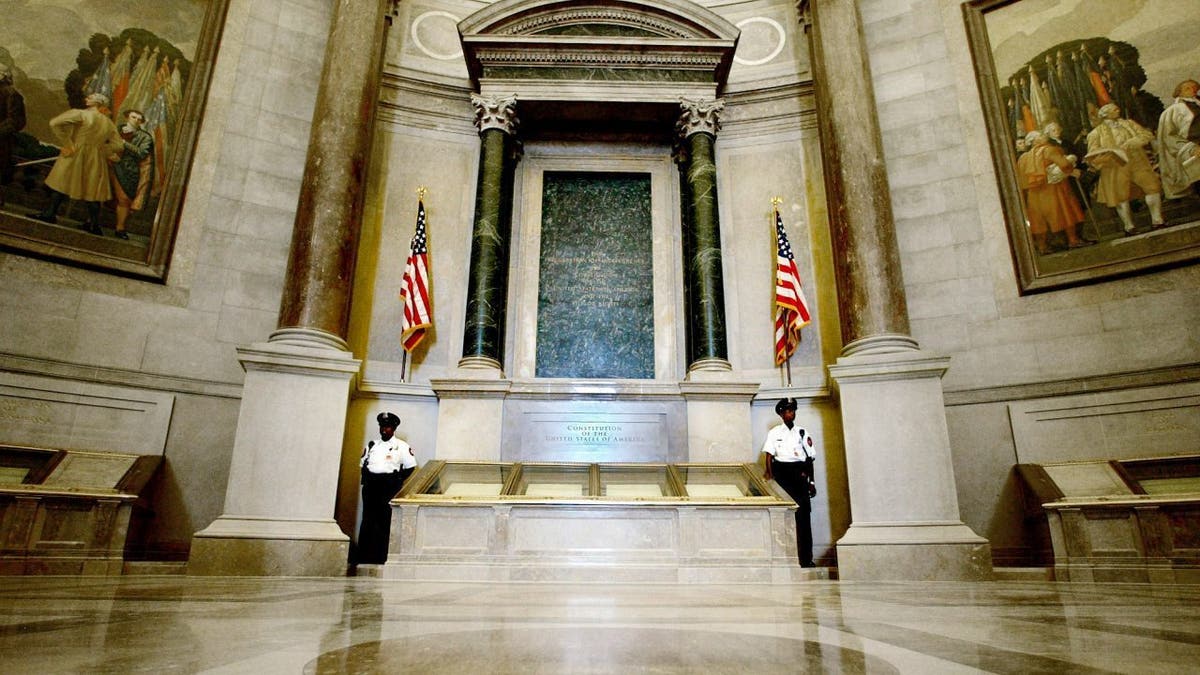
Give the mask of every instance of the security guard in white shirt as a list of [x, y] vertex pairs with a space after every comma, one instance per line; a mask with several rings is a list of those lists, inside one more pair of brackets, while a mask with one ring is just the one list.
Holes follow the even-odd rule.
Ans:
[[810, 499], [817, 494], [812, 472], [816, 453], [815, 439], [804, 429], [794, 424], [797, 402], [795, 398], [783, 398], [776, 403], [775, 410], [783, 422], [769, 431], [762, 450], [765, 455], [765, 479], [774, 479], [796, 503], [798, 507], [795, 514], [798, 554], [801, 567], [814, 567], [810, 515]]
[[404, 482], [417, 466], [414, 451], [407, 443], [393, 436], [401, 420], [392, 412], [384, 412], [377, 416], [381, 441], [371, 441], [364, 450], [361, 460], [363, 510], [358, 539], [358, 563], [379, 564], [386, 562], [392, 513], [390, 501], [400, 490]]

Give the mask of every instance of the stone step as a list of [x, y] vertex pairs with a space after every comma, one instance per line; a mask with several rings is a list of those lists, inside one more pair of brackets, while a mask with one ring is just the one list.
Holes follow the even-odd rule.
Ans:
[[125, 561], [121, 572], [125, 575], [182, 575], [186, 574], [187, 563], [183, 561]]
[[1054, 567], [997, 567], [993, 569], [993, 579], [997, 581], [1034, 581], [1039, 582], [1050, 581], [1054, 581]]

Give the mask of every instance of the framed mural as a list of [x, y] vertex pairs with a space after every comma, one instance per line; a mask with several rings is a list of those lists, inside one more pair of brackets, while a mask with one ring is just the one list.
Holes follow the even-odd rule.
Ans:
[[1200, 103], [1196, 98], [1200, 72], [1200, 0], [970, 0], [962, 5], [1021, 293], [1037, 292], [1192, 261], [1200, 257]]
[[126, 275], [162, 281], [172, 247], [219, 36], [229, 0], [157, 0], [151, 4], [103, 0], [85, 3], [48, 0], [30, 3], [7, 3], [0, 26], [0, 247]]

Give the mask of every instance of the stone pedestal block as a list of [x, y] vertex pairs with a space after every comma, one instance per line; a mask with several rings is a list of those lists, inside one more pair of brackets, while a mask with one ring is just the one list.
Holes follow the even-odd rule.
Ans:
[[188, 572], [199, 574], [343, 575], [347, 564], [348, 539], [333, 520], [350, 382], [361, 364], [344, 351], [271, 342], [238, 349], [246, 375], [223, 513], [214, 523], [194, 536]]
[[503, 378], [499, 370], [479, 368], [459, 368], [460, 378], [434, 379], [430, 384], [439, 398], [436, 450], [438, 459], [497, 461], [501, 458], [504, 398], [511, 386], [511, 382]]
[[990, 544], [964, 524], [958, 523], [898, 524], [854, 524], [837, 543], [838, 573], [841, 580], [979, 581], [992, 579]]
[[990, 550], [987, 541], [970, 530], [960, 519], [940, 378], [948, 367], [949, 359], [910, 349], [846, 355], [829, 369], [839, 389], [843, 417], [847, 471], [853, 522], [847, 534], [837, 543], [840, 579], [942, 579], [951, 580], [991, 578]]
[[193, 538], [187, 573], [193, 575], [232, 576], [345, 576], [347, 569], [350, 541], [332, 518], [322, 521], [264, 518], [238, 518], [224, 515]]
[[752, 447], [751, 412], [750, 404], [758, 388], [758, 383], [733, 382], [727, 373], [702, 373], [694, 372], [689, 375], [689, 381], [679, 385], [687, 404], [688, 462], [742, 462], [757, 455], [756, 449]]

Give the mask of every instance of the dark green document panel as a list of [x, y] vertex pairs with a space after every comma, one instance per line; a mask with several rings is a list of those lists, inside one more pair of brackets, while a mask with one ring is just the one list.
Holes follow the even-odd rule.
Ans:
[[654, 378], [654, 355], [651, 182], [649, 173], [545, 172], [543, 184], [536, 373], [537, 377], [648, 379]]

